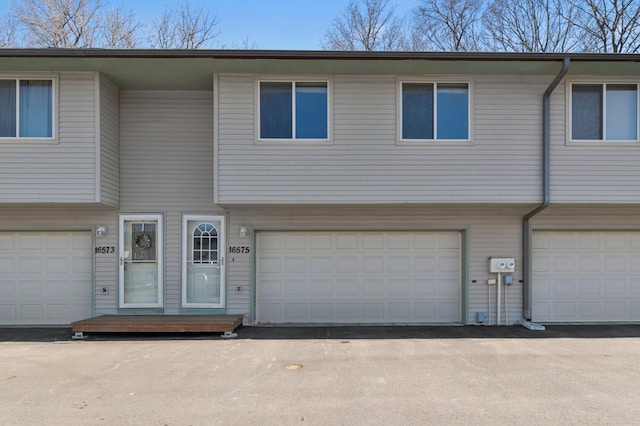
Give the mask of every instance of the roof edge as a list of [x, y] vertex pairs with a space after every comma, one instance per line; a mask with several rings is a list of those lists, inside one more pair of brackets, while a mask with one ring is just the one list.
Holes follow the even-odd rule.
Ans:
[[288, 50], [202, 50], [174, 49], [170, 50], [150, 49], [104, 49], [46, 48], [8, 49], [2, 48], [0, 52], [0, 58], [160, 58], [244, 59], [317, 60], [419, 60], [452, 61], [456, 60], [473, 61], [558, 61], [568, 58], [572, 61], [603, 61], [640, 62], [640, 54], [600, 53], [523, 53], [501, 52], [397, 52], [385, 51], [381, 52], [355, 51]]

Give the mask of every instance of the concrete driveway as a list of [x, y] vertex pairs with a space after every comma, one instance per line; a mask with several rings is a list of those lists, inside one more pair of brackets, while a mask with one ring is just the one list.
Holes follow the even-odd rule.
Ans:
[[640, 414], [640, 326], [590, 328], [558, 328], [556, 332], [535, 332], [514, 327], [494, 328], [394, 328], [274, 329], [242, 328], [238, 339], [224, 340], [214, 336], [106, 335], [79, 342], [57, 337], [55, 330], [43, 331], [39, 338], [30, 338], [27, 330], [0, 331], [0, 422], [4, 425], [187, 425], [308, 424], [312, 425], [541, 424], [639, 424]]

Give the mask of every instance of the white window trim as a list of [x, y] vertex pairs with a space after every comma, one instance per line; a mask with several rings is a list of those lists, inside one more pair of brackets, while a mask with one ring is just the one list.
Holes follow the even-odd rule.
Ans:
[[[226, 243], [225, 236], [226, 232], [224, 216], [196, 215], [183, 215], [182, 228], [182, 267], [181, 290], [181, 306], [184, 308], [225, 308], [226, 299], [226, 265], [225, 261], [226, 253]], [[187, 272], [188, 250], [189, 245], [188, 240], [191, 236], [188, 230], [188, 221], [215, 222], [220, 222], [220, 227], [218, 234], [218, 242], [219, 248], [218, 257], [220, 266], [220, 303], [187, 303]]]
[[[465, 79], [439, 79], [414, 79], [408, 80], [402, 79], [398, 79], [396, 84], [397, 102], [397, 145], [404, 145], [473, 145], [473, 82]], [[434, 139], [403, 139], [403, 94], [402, 89], [405, 83], [434, 84]], [[438, 139], [437, 136], [437, 84], [459, 84], [461, 83], [467, 84], [468, 90], [468, 130], [468, 139]]]
[[[627, 146], [640, 143], [640, 85], [637, 81], [621, 80], [611, 79], [613, 80], [571, 80], [566, 82], [567, 87], [566, 94], [566, 121], [567, 125], [566, 134], [566, 145], [572, 145], [605, 146], [609, 147], [614, 146]], [[624, 140], [608, 140], [606, 137], [607, 132], [606, 125], [606, 86], [609, 85], [636, 85], [636, 91], [637, 112], [636, 121], [636, 139]], [[584, 139], [573, 139], [572, 134], [573, 126], [572, 101], [573, 85], [603, 85], [603, 106], [602, 110], [603, 130], [603, 138], [590, 140]]]
[[[119, 292], [119, 308], [162, 308], [164, 305], [164, 289], [163, 280], [164, 260], [163, 256], [164, 250], [163, 235], [164, 233], [163, 218], [162, 214], [133, 214], [129, 215], [119, 215], [119, 253], [120, 261], [118, 286]], [[124, 221], [134, 221], [136, 220], [157, 221], [157, 253], [158, 275], [158, 298], [156, 303], [125, 303], [124, 298], [124, 271], [122, 264], [124, 257]]]
[[[287, 78], [278, 78], [256, 79], [254, 93], [255, 98], [254, 107], [256, 112], [254, 125], [255, 131], [255, 138], [256, 144], [265, 145], [294, 145], [298, 146], [307, 145], [332, 145], [332, 117], [331, 113], [333, 109], [332, 83], [331, 79], [323, 78]], [[260, 84], [263, 82], [274, 82], [285, 83], [287, 82], [292, 84], [292, 89], [295, 89], [295, 83], [327, 83], [327, 139], [317, 138], [296, 138], [295, 118], [296, 102], [295, 90], [292, 90], [292, 138], [262, 138], [260, 132], [261, 113], [260, 102]]]
[[[17, 84], [17, 89], [19, 86], [19, 80], [48, 80], [52, 81], [52, 137], [22, 137], [18, 136], [14, 137], [0, 137], [0, 143], [17, 143], [21, 144], [28, 143], [57, 143], [58, 123], [58, 103], [59, 81], [59, 76], [50, 74], [31, 74], [17, 75], [13, 74], [9, 75], [4, 75], [0, 74], [0, 80], [15, 80]], [[19, 100], [16, 103], [16, 109], [17, 131], [19, 128]]]

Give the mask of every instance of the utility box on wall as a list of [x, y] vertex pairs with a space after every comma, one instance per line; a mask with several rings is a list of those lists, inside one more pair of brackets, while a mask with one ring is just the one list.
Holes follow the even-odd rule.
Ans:
[[515, 272], [515, 258], [489, 258], [490, 273], [511, 273]]

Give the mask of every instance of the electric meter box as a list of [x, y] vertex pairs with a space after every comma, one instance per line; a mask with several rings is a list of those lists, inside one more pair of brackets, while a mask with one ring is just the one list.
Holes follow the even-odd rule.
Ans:
[[511, 273], [515, 272], [515, 258], [490, 258], [489, 261], [490, 273]]

